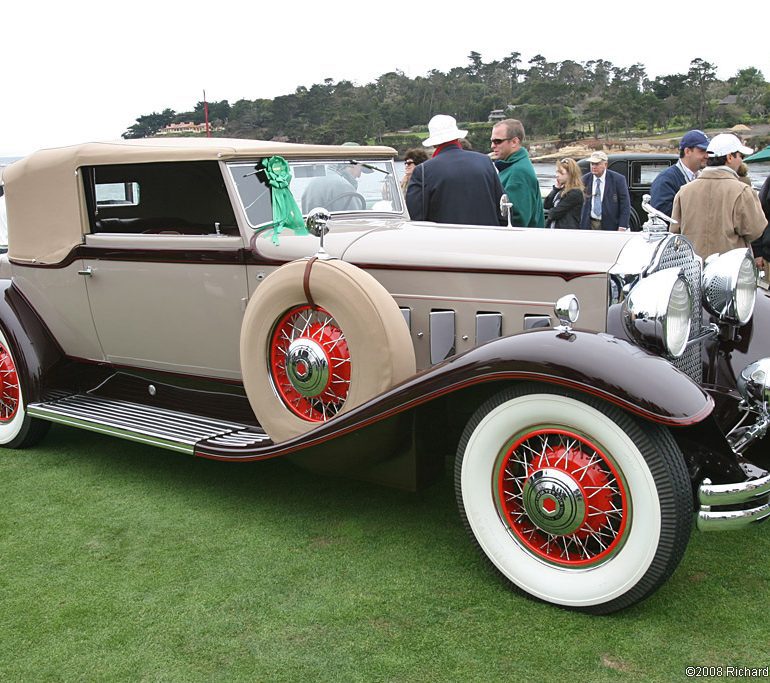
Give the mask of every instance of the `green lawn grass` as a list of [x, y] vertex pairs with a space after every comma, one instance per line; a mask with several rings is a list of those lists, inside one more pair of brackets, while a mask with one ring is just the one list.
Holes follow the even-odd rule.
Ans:
[[710, 535], [695, 533], [682, 564], [669, 582], [648, 601], [611, 617], [592, 617], [536, 603], [510, 591], [478, 558], [459, 522], [450, 475], [420, 495], [310, 474], [282, 460], [250, 464], [229, 464], [194, 459], [55, 425], [42, 445], [26, 451], [0, 451], [2, 510], [0, 517], [0, 681], [559, 681], [684, 680], [687, 664], [765, 666], [770, 662], [770, 627], [768, 623], [770, 527]]

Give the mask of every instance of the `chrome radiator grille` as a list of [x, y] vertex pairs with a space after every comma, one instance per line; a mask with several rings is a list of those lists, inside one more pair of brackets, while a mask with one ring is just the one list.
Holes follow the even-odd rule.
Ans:
[[[655, 255], [654, 263], [648, 273], [674, 267], [682, 268], [684, 275], [690, 286], [692, 297], [690, 340], [700, 334], [702, 323], [702, 266], [688, 241], [679, 236], [675, 235], [666, 238], [661, 244]], [[673, 365], [700, 384], [702, 380], [701, 343], [697, 343], [687, 348], [682, 357], [670, 359]]]

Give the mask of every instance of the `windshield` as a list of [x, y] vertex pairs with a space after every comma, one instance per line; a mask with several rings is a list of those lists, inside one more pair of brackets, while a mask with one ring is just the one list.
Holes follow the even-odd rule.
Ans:
[[[315, 208], [322, 207], [335, 214], [350, 212], [388, 212], [403, 213], [402, 202], [392, 160], [361, 161], [340, 159], [330, 162], [289, 162], [292, 176], [290, 189], [304, 216]], [[263, 172], [257, 172], [258, 166], [252, 163], [229, 163], [230, 172], [237, 188], [241, 203], [250, 225], [256, 227], [272, 222], [272, 208], [270, 190], [266, 184]]]

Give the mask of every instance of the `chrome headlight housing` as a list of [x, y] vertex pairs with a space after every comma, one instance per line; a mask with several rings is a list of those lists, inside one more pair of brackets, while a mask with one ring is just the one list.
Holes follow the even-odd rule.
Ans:
[[630, 336], [642, 347], [657, 353], [664, 353], [675, 358], [681, 356], [685, 351], [690, 332], [692, 305], [692, 295], [689, 286], [680, 268], [669, 268], [651, 274], [638, 282], [629, 293], [623, 304], [623, 319]]
[[754, 310], [757, 276], [755, 264], [750, 249], [735, 249], [720, 255], [709, 257], [704, 267], [703, 278], [704, 303], [708, 311], [718, 317], [720, 321], [736, 325], [745, 325], [751, 318]]

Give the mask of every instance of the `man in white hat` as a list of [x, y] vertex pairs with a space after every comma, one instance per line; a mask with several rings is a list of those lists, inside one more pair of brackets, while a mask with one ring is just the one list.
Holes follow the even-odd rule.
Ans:
[[482, 225], [502, 225], [506, 223], [499, 210], [500, 198], [504, 191], [492, 162], [486, 155], [462, 148], [460, 141], [467, 136], [467, 131], [458, 129], [455, 118], [447, 115], [436, 115], [429, 122], [429, 136], [422, 144], [427, 147], [435, 147], [433, 157], [415, 167], [408, 185], [406, 195], [407, 206], [411, 219], [444, 223]]
[[745, 157], [754, 151], [745, 145], [733, 134], [718, 134], [709, 142], [707, 149], [707, 166], [696, 180], [683, 186], [674, 198], [672, 218], [679, 222], [670, 226], [671, 232], [680, 232], [691, 241], [697, 254], [705, 259], [710, 255], [748, 246], [762, 234], [767, 224], [758, 196], [751, 186], [738, 179], [737, 171]]

